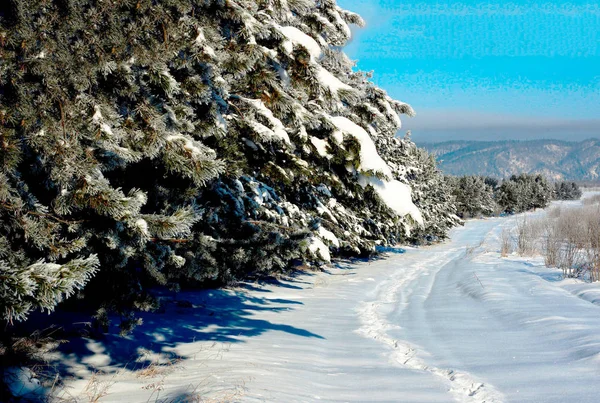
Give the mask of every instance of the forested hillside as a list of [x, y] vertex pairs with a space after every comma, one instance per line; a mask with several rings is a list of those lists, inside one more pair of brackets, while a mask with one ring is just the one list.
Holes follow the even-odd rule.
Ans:
[[149, 310], [158, 306], [148, 290], [159, 284], [176, 291], [183, 285], [226, 284], [249, 275], [271, 274], [302, 265], [331, 261], [331, 256], [372, 254], [376, 246], [443, 237], [458, 221], [443, 178], [435, 167], [435, 160], [409, 140], [395, 137], [401, 126], [399, 115], [413, 115], [411, 106], [393, 99], [371, 83], [367, 74], [353, 71], [354, 64], [340, 49], [351, 37], [350, 24], [363, 25], [360, 16], [339, 8], [334, 1], [290, 0], [167, 1], [134, 0], [6, 0], [0, 5], [0, 141], [0, 263], [2, 320], [23, 320], [35, 309], [50, 310], [64, 298], [77, 294], [78, 305], [98, 310], [97, 318], [106, 318], [106, 311], [120, 311], [125, 332], [136, 322], [129, 308]]
[[537, 174], [542, 174], [553, 180], [562, 180], [595, 181], [600, 180], [600, 139], [591, 139], [580, 142], [572, 142], [556, 140], [506, 141], [485, 142], [481, 141], [452, 141], [436, 143], [425, 143], [419, 144], [435, 155], [439, 161], [440, 167], [445, 173], [452, 175], [480, 175], [504, 178], [522, 173]]

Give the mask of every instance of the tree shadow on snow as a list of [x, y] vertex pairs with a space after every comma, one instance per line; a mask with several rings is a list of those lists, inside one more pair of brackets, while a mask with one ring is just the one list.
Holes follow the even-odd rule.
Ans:
[[[141, 313], [142, 322], [129, 336], [119, 337], [117, 323], [110, 328], [108, 333], [101, 339], [75, 338], [60, 346], [59, 350], [63, 355], [59, 365], [60, 372], [68, 376], [75, 376], [75, 370], [82, 365], [92, 372], [106, 368], [113, 369], [118, 368], [139, 369], [155, 363], [156, 355], [175, 357], [171, 350], [181, 344], [203, 341], [211, 341], [219, 344], [242, 343], [249, 338], [271, 331], [282, 332], [301, 337], [325, 339], [318, 334], [290, 325], [257, 318], [254, 314], [266, 311], [276, 313], [292, 310], [294, 306], [302, 305], [302, 302], [280, 298], [270, 299], [260, 296], [250, 295], [247, 291], [271, 292], [267, 289], [246, 284], [236, 290], [207, 290], [184, 292], [179, 293], [176, 300], [165, 301], [162, 313]], [[296, 289], [302, 288], [286, 282], [277, 281], [277, 286]]]
[[406, 250], [400, 247], [379, 246], [378, 246], [376, 246], [376, 251], [379, 253], [387, 253], [402, 254], [406, 252]]
[[[551, 282], [559, 282], [563, 280], [563, 273], [557, 269], [556, 271], [536, 271], [523, 268], [518, 270], [517, 272], [531, 274], [539, 277], [546, 281]], [[527, 264], [525, 265], [531, 267], [537, 267], [533, 265]]]

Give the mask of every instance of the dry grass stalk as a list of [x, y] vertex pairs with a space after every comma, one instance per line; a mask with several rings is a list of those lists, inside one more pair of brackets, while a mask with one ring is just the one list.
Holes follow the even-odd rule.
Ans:
[[103, 379], [102, 375], [105, 375], [99, 371], [95, 371], [90, 379], [83, 392], [87, 397], [89, 403], [97, 402], [101, 399], [109, 394], [109, 389], [116, 383], [117, 373], [109, 379]]

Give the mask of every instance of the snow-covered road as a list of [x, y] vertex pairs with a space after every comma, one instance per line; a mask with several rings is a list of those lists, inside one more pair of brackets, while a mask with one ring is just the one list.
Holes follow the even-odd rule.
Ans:
[[[238, 290], [186, 294], [183, 298], [192, 303], [192, 307], [176, 307], [162, 315], [148, 317], [130, 346], [145, 338], [151, 352], [174, 353], [186, 359], [153, 378], [122, 370], [102, 401], [170, 401], [210, 391], [209, 396], [237, 401], [300, 402], [324, 401], [383, 402], [600, 402], [600, 307], [584, 297], [598, 288], [562, 280], [557, 270], [544, 268], [539, 259], [501, 258], [499, 252], [501, 227], [514, 225], [514, 219], [498, 218], [470, 221], [464, 227], [453, 230], [450, 241], [441, 245], [410, 249], [376, 261], [341, 265], [324, 273], [304, 275], [275, 284], [251, 285]], [[105, 347], [92, 343], [87, 348], [96, 351], [87, 361], [118, 364]], [[73, 396], [89, 384], [83, 366], [78, 368], [84, 379], [70, 383]]]

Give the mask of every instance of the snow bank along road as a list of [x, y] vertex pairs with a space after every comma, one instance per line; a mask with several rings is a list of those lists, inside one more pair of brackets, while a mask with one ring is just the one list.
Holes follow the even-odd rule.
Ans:
[[[145, 340], [148, 355], [178, 354], [185, 360], [152, 378], [132, 371], [121, 371], [101, 401], [169, 401], [209, 391], [214, 400], [286, 402], [337, 401], [368, 402], [600, 402], [600, 306], [593, 304], [600, 300], [597, 288], [561, 279], [559, 271], [545, 268], [538, 259], [501, 258], [498, 252], [502, 227], [515, 225], [514, 217], [471, 221], [451, 233], [451, 241], [440, 245], [390, 253], [385, 259], [336, 267], [323, 274], [304, 275], [275, 284], [251, 285], [238, 290], [185, 294], [187, 302], [160, 315], [149, 316], [131, 343], [133, 347]], [[107, 352], [125, 343], [116, 341], [113, 347], [88, 342], [87, 366], [73, 365], [73, 372], [84, 378], [69, 385], [73, 394], [90, 384], [87, 374], [94, 362], [109, 369], [119, 363]]]

